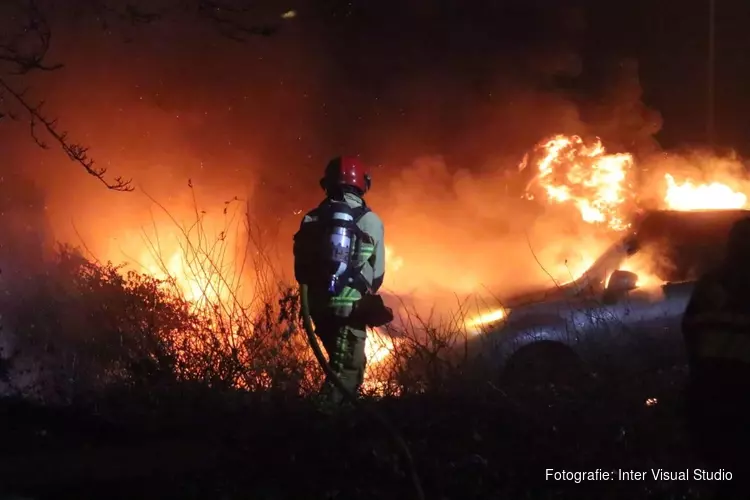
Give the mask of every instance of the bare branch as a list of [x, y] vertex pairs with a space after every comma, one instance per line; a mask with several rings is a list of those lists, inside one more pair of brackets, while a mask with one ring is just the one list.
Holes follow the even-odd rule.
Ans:
[[[91, 175], [95, 177], [109, 189], [117, 191], [133, 191], [131, 181], [117, 176], [113, 182], [105, 179], [106, 169], [93, 166], [95, 161], [88, 156], [88, 147], [68, 140], [67, 132], [58, 131], [56, 120], [47, 118], [42, 111], [43, 102], [33, 105], [25, 96], [26, 91], [18, 91], [12, 87], [8, 76], [23, 76], [36, 71], [53, 71], [63, 67], [62, 63], [50, 63], [46, 61], [50, 47], [52, 31], [36, 0], [10, 0], [4, 6], [12, 8], [12, 15], [5, 16], [5, 20], [20, 20], [18, 26], [8, 30], [0, 30], [0, 119], [7, 117], [17, 120], [7, 99], [17, 104], [28, 113], [31, 137], [38, 146], [48, 150], [48, 145], [40, 138], [39, 129], [44, 129], [59, 145], [71, 160], [77, 162]], [[94, 15], [105, 29], [109, 29], [110, 21], [131, 26], [151, 24], [177, 12], [191, 13], [214, 24], [221, 35], [236, 41], [244, 41], [253, 36], [270, 36], [278, 30], [278, 25], [252, 23], [257, 14], [242, 1], [222, 0], [171, 0], [155, 7], [153, 2], [142, 1], [111, 2], [107, 0], [88, 0], [78, 7], [84, 9], [76, 15]]]
[[[215, 25], [220, 35], [242, 43], [252, 36], [270, 36], [276, 33], [281, 26], [277, 23], [273, 24], [256, 22], [257, 13], [250, 7], [242, 5], [247, 2], [235, 2], [241, 5], [235, 5], [229, 0], [174, 0], [158, 8], [144, 1], [144, 5], [140, 5], [136, 2], [122, 2], [111, 5], [107, 0], [90, 0], [90, 7], [100, 19], [104, 28], [109, 29], [110, 24], [109, 19], [132, 26], [150, 24], [160, 21], [169, 16], [178, 12], [197, 14], [198, 17]], [[281, 19], [289, 19], [282, 14]]]
[[257, 36], [270, 36], [276, 34], [280, 28], [279, 24], [264, 24], [246, 23], [242, 21], [242, 17], [250, 13], [252, 9], [248, 7], [239, 7], [230, 5], [228, 2], [219, 0], [196, 0], [196, 6], [198, 14], [216, 25], [220, 33], [227, 38], [240, 42], [246, 41], [248, 37]]
[[6, 37], [0, 38], [0, 62], [8, 63], [11, 67], [10, 74], [23, 75], [35, 70], [50, 71], [61, 68], [63, 64], [55, 64], [49, 65], [44, 62], [50, 47], [51, 37], [51, 31], [49, 25], [34, 1], [29, 1], [23, 13], [25, 17], [23, 24], [16, 32]]
[[89, 0], [89, 9], [97, 16], [104, 29], [109, 29], [110, 25], [108, 18], [134, 26], [150, 24], [161, 20], [172, 11], [180, 7], [181, 2], [177, 2], [173, 5], [169, 5], [161, 9], [156, 9], [152, 6], [148, 9], [133, 2], [121, 2], [111, 5], [105, 0]]
[[37, 124], [41, 123], [48, 134], [58, 142], [60, 146], [70, 159], [78, 163], [91, 175], [95, 177], [109, 189], [116, 191], [130, 191], [134, 189], [130, 181], [118, 176], [112, 183], [104, 177], [108, 169], [101, 167], [94, 167], [94, 160], [88, 157], [89, 148], [77, 143], [69, 142], [67, 138], [67, 132], [59, 132], [56, 127], [56, 120], [49, 120], [40, 112], [44, 102], [32, 106], [24, 97], [24, 92], [16, 92], [4, 79], [0, 78], [0, 89], [9, 94], [28, 112], [30, 119], [30, 129], [33, 140], [42, 148], [47, 149], [47, 144], [39, 138], [35, 131]]

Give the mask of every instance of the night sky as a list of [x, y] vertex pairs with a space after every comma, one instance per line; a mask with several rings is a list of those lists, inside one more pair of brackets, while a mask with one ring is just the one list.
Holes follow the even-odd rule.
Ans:
[[[446, 173], [462, 170], [478, 174], [515, 167], [522, 154], [549, 133], [598, 134], [610, 148], [637, 153], [699, 145], [705, 140], [708, 1], [652, 2], [451, 1], [429, 2], [424, 0], [259, 2], [252, 10], [232, 18], [238, 24], [279, 26], [272, 36], [249, 36], [238, 42], [193, 10], [166, 12], [161, 19], [135, 27], [101, 6], [124, 8], [126, 2], [39, 2], [53, 32], [49, 61], [65, 63], [64, 69], [19, 77], [1, 76], [19, 89], [29, 87], [28, 99], [45, 99], [45, 111], [74, 139], [91, 147], [91, 155], [113, 175], [123, 175], [161, 202], [180, 198], [189, 178], [206, 193], [204, 201], [213, 205], [233, 196], [250, 197], [260, 220], [280, 222], [285, 235], [299, 222], [293, 213], [319, 202], [318, 179], [326, 160], [339, 153], [357, 154], [376, 167], [372, 202], [391, 203], [394, 190], [430, 192], [442, 179], [405, 170], [418, 158], [441, 156]], [[144, 224], [143, 195], [109, 192], [55, 148], [43, 152], [31, 141], [25, 116], [11, 103], [20, 120], [1, 123], [4, 180], [16, 179], [5, 205], [34, 205], [41, 195], [57, 237], [70, 238], [71, 220], [87, 239], [103, 228]], [[746, 121], [750, 105], [745, 89], [748, 73], [746, 28], [750, 7], [746, 2], [717, 1], [717, 143], [750, 153]], [[39, 192], [25, 195], [18, 178], [30, 180]], [[18, 18], [6, 17], [7, 29], [19, 29]], [[181, 2], [162, 0], [151, 5], [168, 8]], [[297, 14], [289, 20], [280, 16], [291, 9]]]

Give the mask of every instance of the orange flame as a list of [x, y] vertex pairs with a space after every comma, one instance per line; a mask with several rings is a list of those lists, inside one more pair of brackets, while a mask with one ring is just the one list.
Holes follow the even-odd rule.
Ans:
[[537, 146], [543, 157], [537, 162], [538, 176], [536, 180], [545, 193], [548, 203], [571, 204], [579, 210], [582, 219], [586, 222], [604, 224], [614, 230], [622, 230], [628, 227], [626, 212], [629, 208], [627, 201], [632, 201], [633, 192], [631, 188], [630, 171], [633, 164], [633, 157], [629, 154], [607, 154], [599, 138], [590, 144], [586, 144], [581, 137], [558, 135]]
[[506, 317], [507, 312], [505, 308], [498, 308], [472, 317], [465, 321], [464, 325], [468, 333], [476, 334], [480, 333], [485, 326], [496, 323], [502, 320]]
[[[634, 157], [629, 153], [607, 154], [599, 139], [587, 144], [578, 136], [557, 135], [539, 143], [535, 149], [536, 153], [541, 155], [535, 166], [537, 170], [535, 183], [542, 190], [544, 201], [550, 204], [570, 205], [576, 208], [583, 222], [603, 225], [611, 233], [617, 233], [630, 227], [629, 220], [634, 211], [637, 192], [632, 181], [632, 172], [635, 165]], [[664, 176], [666, 186], [662, 194], [662, 208], [681, 211], [723, 209], [748, 208], [748, 194], [719, 181], [699, 182], [689, 178], [677, 183], [673, 174], [666, 172]], [[642, 288], [652, 288], [664, 283], [651, 270], [653, 266], [649, 256], [639, 254], [622, 265], [620, 269], [635, 272], [638, 276], [637, 287]], [[605, 241], [594, 245], [588, 242], [579, 249], [582, 255], [575, 263], [565, 262], [565, 269], [570, 275], [571, 281], [580, 277], [593, 263], [605, 246]], [[466, 321], [467, 328], [494, 323], [505, 317], [504, 309], [496, 309], [475, 316]], [[530, 165], [527, 154], [517, 169], [521, 171]], [[526, 193], [527, 199], [535, 199], [532, 193]]]
[[681, 184], [677, 184], [673, 176], [667, 172], [665, 176], [667, 187], [664, 202], [667, 208], [674, 210], [688, 211], [693, 210], [720, 209], [738, 209], [748, 207], [748, 198], [746, 194], [734, 190], [726, 184], [716, 182], [697, 184], [688, 179]]
[[202, 265], [179, 250], [175, 250], [166, 256], [157, 256], [148, 250], [144, 250], [139, 257], [138, 261], [143, 272], [161, 280], [173, 280], [179, 294], [188, 302], [195, 306], [199, 306], [205, 303], [216, 303], [220, 301], [228, 301], [230, 292], [223, 281], [223, 277]]

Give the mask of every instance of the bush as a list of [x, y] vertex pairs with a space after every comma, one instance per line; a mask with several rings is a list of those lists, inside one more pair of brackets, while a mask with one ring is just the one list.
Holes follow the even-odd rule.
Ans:
[[[289, 288], [282, 289], [274, 301], [269, 300], [253, 314], [241, 309], [228, 316], [216, 303], [197, 308], [176, 293], [172, 283], [131, 271], [123, 273], [123, 267], [92, 262], [70, 247], [60, 247], [55, 259], [47, 265], [45, 271], [27, 279], [26, 290], [9, 297], [4, 306], [4, 335], [12, 338], [12, 350], [5, 364], [10, 390], [56, 402], [68, 402], [92, 396], [109, 388], [126, 386], [152, 390], [182, 382], [191, 382], [218, 389], [274, 390], [296, 395], [307, 393], [318, 382], [298, 321], [298, 296]], [[29, 383], [30, 372], [35, 383]]]

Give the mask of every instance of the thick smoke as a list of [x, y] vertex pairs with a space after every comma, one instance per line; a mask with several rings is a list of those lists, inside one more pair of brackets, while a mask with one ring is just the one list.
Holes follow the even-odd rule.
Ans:
[[115, 175], [130, 176], [142, 191], [129, 194], [107, 192], [56, 151], [39, 151], [28, 138], [25, 126], [11, 129], [1, 147], [15, 152], [23, 165], [3, 165], [32, 179], [43, 190], [54, 237], [85, 246], [102, 259], [127, 259], [145, 227], [169, 232], [170, 219], [151, 215], [159, 210], [143, 192], [164, 205], [180, 221], [188, 224], [195, 214], [189, 179], [198, 197], [199, 209], [221, 218], [224, 202], [235, 197], [249, 201], [251, 219], [277, 238], [278, 252], [288, 272], [291, 237], [303, 212], [321, 201], [317, 180], [329, 156], [356, 152], [375, 167], [370, 203], [385, 219], [387, 242], [402, 265], [388, 274], [386, 287], [397, 292], [436, 296], [487, 291], [501, 295], [549, 281], [550, 270], [559, 278], [578, 257], [572, 249], [597, 236], [573, 214], [520, 199], [531, 172], [518, 170], [522, 157], [541, 139], [554, 133], [600, 135], [611, 148], [651, 154], [656, 147], [653, 137], [661, 125], [659, 115], [642, 104], [637, 65], [626, 59], [604, 76], [587, 73], [587, 61], [576, 51], [586, 27], [581, 12], [527, 4], [501, 7], [491, 2], [477, 2], [473, 11], [454, 5], [430, 6], [417, 1], [400, 3], [391, 10], [372, 6], [347, 7], [337, 18], [325, 9], [344, 9], [335, 2], [321, 10], [300, 8], [298, 16], [284, 23], [280, 34], [239, 44], [210, 32], [209, 27], [174, 18], [129, 34], [131, 41], [80, 20], [72, 31], [69, 19], [58, 22], [53, 56], [66, 62], [66, 69], [29, 79], [37, 95], [47, 98], [47, 112], [56, 115], [72, 135], [93, 146], [90, 152]]
[[[535, 145], [521, 137], [531, 131], [536, 141], [557, 132], [602, 137], [611, 151], [627, 151], [646, 156], [658, 149], [654, 136], [661, 126], [660, 116], [640, 102], [641, 90], [634, 61], [624, 61], [595, 105], [555, 90], [518, 90], [508, 94], [508, 106], [497, 106], [495, 119], [483, 128], [498, 134], [485, 142], [496, 146], [506, 154], [490, 158], [481, 165], [452, 165], [440, 156], [418, 158], [409, 166], [394, 168], [399, 173], [389, 176], [387, 187], [374, 190], [372, 200], [382, 208], [388, 231], [388, 240], [399, 259], [399, 266], [387, 282], [396, 292], [427, 296], [456, 303], [452, 294], [478, 294], [486, 300], [491, 296], [502, 296], [532, 288], [571, 280], [581, 271], [593, 249], [601, 250], [614, 236], [581, 221], [578, 212], [561, 206], [545, 206], [522, 199], [524, 188], [535, 172], [533, 164], [520, 171], [523, 154]], [[561, 66], [550, 65], [555, 70]]]

